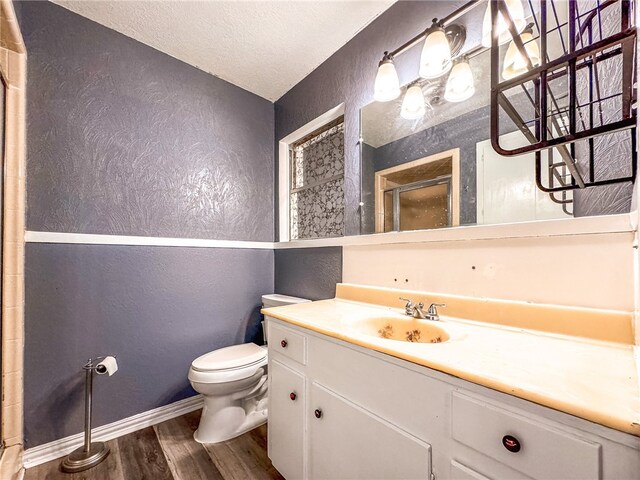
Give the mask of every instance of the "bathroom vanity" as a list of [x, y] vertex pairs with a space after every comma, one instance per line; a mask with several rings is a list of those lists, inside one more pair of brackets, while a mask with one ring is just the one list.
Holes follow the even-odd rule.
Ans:
[[[438, 325], [449, 337], [433, 343], [402, 342], [378, 337], [353, 326], [353, 317], [361, 314], [360, 322], [376, 313], [386, 319], [402, 318], [400, 310], [337, 299], [264, 311], [268, 320], [269, 356], [269, 455], [275, 467], [288, 479], [390, 479], [394, 478], [453, 479], [638, 479], [640, 474], [640, 451], [637, 379], [612, 379], [632, 388], [611, 400], [613, 413], [604, 405], [594, 405], [594, 410], [572, 410], [564, 404], [574, 399], [576, 408], [602, 400], [579, 398], [580, 385], [599, 381], [597, 372], [591, 377], [575, 378], [575, 369], [587, 350], [617, 348], [613, 343], [576, 338], [571, 347], [571, 340], [557, 335], [519, 330], [511, 327], [485, 326], [444, 318]], [[457, 342], [473, 354], [473, 338], [486, 344], [491, 337], [497, 342], [525, 335], [518, 348], [533, 347], [548, 342], [548, 350], [536, 354], [563, 358], [562, 347], [578, 356], [575, 366], [558, 364], [555, 372], [549, 372], [549, 385], [531, 383], [536, 366], [529, 364], [510, 365], [496, 344], [478, 352], [476, 373], [464, 370], [464, 359], [456, 364], [444, 350]], [[564, 391], [549, 393], [566, 374]], [[493, 362], [493, 377], [478, 374]], [[610, 364], [613, 377], [628, 373]], [[523, 373], [510, 380], [509, 368]], [[616, 416], [631, 421], [618, 427]], [[420, 354], [442, 348], [441, 353]], [[593, 390], [609, 388], [602, 383]], [[310, 324], [304, 326], [305, 311]]]

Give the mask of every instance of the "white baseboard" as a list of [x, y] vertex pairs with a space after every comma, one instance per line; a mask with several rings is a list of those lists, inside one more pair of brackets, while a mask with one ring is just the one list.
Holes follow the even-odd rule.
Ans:
[[[99, 441], [107, 441], [188, 413], [196, 410], [202, 407], [203, 403], [202, 395], [197, 395], [180, 401], [148, 411], [105, 425], [92, 429], [92, 440]], [[64, 456], [83, 444], [84, 438], [84, 433], [80, 433], [25, 450], [23, 456], [23, 464], [26, 469]]]

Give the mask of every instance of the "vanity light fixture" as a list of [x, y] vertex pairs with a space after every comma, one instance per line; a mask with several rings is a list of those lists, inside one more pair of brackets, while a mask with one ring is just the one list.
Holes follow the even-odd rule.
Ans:
[[470, 98], [475, 93], [474, 78], [469, 63], [468, 58], [462, 57], [456, 61], [447, 80], [444, 96], [445, 100], [449, 102], [461, 102]]
[[401, 117], [408, 120], [414, 120], [422, 118], [426, 111], [424, 96], [421, 85], [415, 84], [408, 88], [404, 96], [401, 108]]
[[[504, 58], [502, 74], [503, 79], [508, 80], [516, 77], [528, 71], [528, 63], [512, 40], [508, 48]], [[537, 43], [533, 36], [533, 24], [529, 24], [520, 36], [522, 42], [528, 55], [530, 61], [533, 67], [537, 67], [541, 64], [540, 51]]]
[[432, 25], [423, 33], [412, 39], [404, 45], [390, 53], [386, 51], [379, 65], [374, 88], [374, 100], [381, 102], [385, 102], [396, 99], [400, 94], [400, 88], [397, 75], [393, 61], [395, 55], [400, 55], [419, 43], [424, 41], [419, 70], [419, 74], [422, 78], [433, 79], [444, 76], [451, 68], [453, 57], [459, 53], [466, 39], [466, 31], [463, 26], [456, 24], [450, 24], [444, 27], [442, 22], [434, 18]]
[[447, 73], [452, 68], [452, 57], [451, 46], [447, 37], [445, 30], [442, 25], [437, 19], [433, 19], [433, 24], [426, 30], [424, 44], [421, 56], [419, 73], [420, 77], [427, 79], [435, 79]]
[[378, 71], [375, 79], [374, 92], [374, 100], [381, 102], [387, 102], [395, 99], [401, 94], [399, 81], [393, 60], [393, 56], [388, 53], [390, 52], [384, 52], [383, 59], [380, 61]]
[[[503, 0], [508, 10], [516, 30], [520, 34], [525, 28], [527, 24], [525, 17], [524, 10], [521, 0]], [[492, 2], [488, 1], [487, 7], [485, 11], [483, 22], [482, 37], [482, 45], [487, 48], [491, 46], [491, 8]], [[498, 22], [497, 26], [498, 34], [498, 44], [503, 45], [512, 39], [511, 33], [501, 11], [498, 16]]]
[[[444, 99], [450, 102], [461, 102], [471, 97], [475, 92], [474, 80], [468, 59], [478, 55], [491, 46], [492, 30], [491, 0], [471, 0], [442, 19], [434, 18], [430, 27], [391, 52], [385, 52], [376, 75], [374, 97], [376, 101], [384, 102], [396, 99], [400, 94], [398, 76], [393, 63], [394, 58], [423, 43], [419, 67], [419, 77], [429, 80], [442, 78], [449, 73], [445, 88]], [[501, 11], [497, 16], [496, 30], [500, 45], [512, 40], [511, 31], [515, 30], [523, 42], [533, 65], [538, 66], [541, 60], [538, 46], [533, 35], [533, 28], [527, 24], [522, 0], [501, 0], [508, 13], [503, 16]], [[482, 34], [481, 45], [467, 50], [463, 58], [458, 58], [466, 39], [466, 29], [461, 25], [453, 22], [475, 8], [486, 4]], [[503, 77], [507, 79], [520, 74], [523, 62], [528, 67], [527, 59], [521, 56], [513, 41], [508, 50], [504, 64]], [[401, 116], [408, 119], [420, 118], [424, 113], [419, 104], [418, 88], [408, 87], [401, 109]], [[510, 17], [512, 24], [511, 30], [506, 18]]]

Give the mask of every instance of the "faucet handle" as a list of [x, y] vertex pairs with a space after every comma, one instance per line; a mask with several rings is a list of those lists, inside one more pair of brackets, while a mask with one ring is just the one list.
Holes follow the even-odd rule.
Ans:
[[406, 298], [400, 297], [399, 298], [399, 299], [406, 302], [405, 309], [406, 314], [408, 315], [412, 315], [413, 310], [414, 306], [414, 302], [411, 300]]
[[446, 307], [446, 304], [432, 303], [429, 307], [427, 311], [427, 319], [432, 320], [439, 320], [439, 315], [437, 311], [437, 307]]

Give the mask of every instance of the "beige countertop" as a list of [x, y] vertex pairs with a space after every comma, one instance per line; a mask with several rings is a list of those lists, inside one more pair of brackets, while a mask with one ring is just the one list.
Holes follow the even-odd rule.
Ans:
[[[473, 321], [449, 317], [441, 313], [441, 322], [433, 322], [448, 333], [451, 339], [442, 343], [428, 344], [389, 340], [353, 331], [354, 323], [365, 318], [385, 316], [406, 319], [401, 308], [359, 302], [348, 299], [343, 288], [342, 298], [264, 309], [264, 314], [317, 332], [440, 371], [445, 373], [640, 437], [640, 394], [638, 360], [638, 347], [629, 344], [593, 339], [490, 323], [486, 321]], [[395, 299], [399, 291], [392, 291]]]

